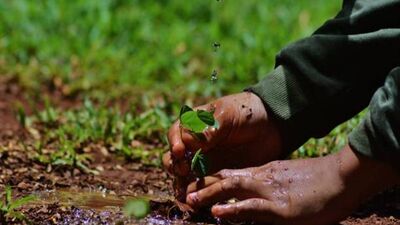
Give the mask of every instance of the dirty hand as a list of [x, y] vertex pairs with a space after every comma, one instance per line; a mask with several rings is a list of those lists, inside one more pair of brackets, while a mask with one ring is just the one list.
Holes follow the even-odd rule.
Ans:
[[265, 108], [259, 97], [252, 93], [247, 92], [236, 94], [223, 97], [211, 103], [196, 108], [210, 111], [215, 109], [214, 116], [219, 124], [219, 129], [209, 128], [204, 132], [205, 140], [199, 140], [189, 133], [180, 127], [179, 121], [175, 122], [169, 131], [168, 137], [171, 149], [170, 153], [165, 154], [162, 161], [167, 169], [178, 176], [186, 176], [190, 171], [190, 164], [187, 156], [189, 152], [193, 153], [200, 149], [204, 152], [209, 163], [209, 172], [215, 172], [224, 168], [242, 168], [252, 166], [258, 166], [270, 161], [275, 160], [281, 155], [281, 150], [280, 135], [277, 126], [267, 113]]
[[[393, 168], [355, 153], [347, 147], [337, 154], [321, 158], [300, 160], [275, 161], [260, 167], [237, 170], [223, 170], [213, 176], [207, 177], [200, 183], [194, 182], [188, 186], [186, 202], [195, 208], [217, 204], [212, 207], [211, 211], [214, 216], [227, 219], [243, 221], [253, 221], [276, 224], [295, 224], [299, 225], [330, 224], [341, 219], [353, 211], [363, 201], [379, 191], [400, 182], [399, 175]], [[233, 198], [240, 200], [226, 205], [226, 201]]]

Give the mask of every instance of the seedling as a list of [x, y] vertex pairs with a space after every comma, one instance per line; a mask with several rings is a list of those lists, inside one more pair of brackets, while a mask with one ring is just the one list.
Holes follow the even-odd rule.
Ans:
[[135, 200], [130, 200], [127, 202], [126, 203], [123, 209], [125, 216], [129, 217], [133, 217], [136, 219], [141, 219], [147, 216], [150, 212], [150, 204], [148, 200], [142, 199], [133, 199]]
[[17, 117], [17, 119], [23, 128], [26, 128], [27, 126], [27, 118], [25, 110], [20, 102], [19, 104], [18, 102], [16, 111]]
[[199, 149], [196, 153], [192, 159], [191, 164], [191, 170], [195, 172], [199, 177], [204, 177], [207, 173], [208, 167], [206, 157], [201, 153], [201, 149]]
[[55, 125], [59, 117], [57, 110], [52, 106], [49, 99], [47, 97], [45, 100], [45, 108], [42, 112], [38, 112], [38, 118], [41, 123], [48, 125]]
[[5, 218], [12, 219], [16, 219], [22, 221], [27, 221], [25, 215], [20, 212], [17, 212], [16, 209], [26, 204], [31, 201], [35, 200], [35, 196], [30, 195], [14, 200], [12, 198], [12, 191], [10, 186], [6, 186], [5, 191], [3, 194], [4, 196], [5, 194], [4, 201], [0, 199], [0, 221], [4, 221], [7, 219]]
[[[191, 108], [186, 105], [181, 108], [179, 119], [181, 126], [186, 129], [195, 137], [200, 139], [204, 139], [204, 135], [203, 133], [207, 128], [212, 127], [218, 130], [219, 126], [218, 122], [213, 115], [214, 111], [197, 110], [195, 111]], [[207, 162], [206, 158], [201, 149], [199, 149], [193, 157], [191, 163], [191, 169], [197, 176], [202, 177], [206, 176], [207, 170]]]
[[195, 111], [191, 108], [186, 105], [181, 108], [179, 119], [180, 117], [180, 122], [181, 126], [187, 129], [193, 134], [202, 135], [202, 132], [206, 130], [209, 127], [213, 127], [217, 129], [219, 128], [219, 125], [217, 119], [216, 121], [213, 115], [214, 111], [197, 110]]

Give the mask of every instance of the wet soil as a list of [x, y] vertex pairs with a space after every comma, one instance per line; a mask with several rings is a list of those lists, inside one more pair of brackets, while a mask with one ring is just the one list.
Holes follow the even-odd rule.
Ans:
[[[11, 82], [0, 79], [0, 194], [4, 189], [5, 185], [12, 185], [15, 198], [29, 194], [35, 194], [39, 199], [34, 202], [24, 206], [20, 209], [33, 224], [214, 224], [218, 223], [231, 224], [227, 221], [219, 221], [211, 217], [204, 212], [198, 216], [190, 216], [180, 211], [173, 200], [172, 185], [172, 178], [162, 169], [143, 165], [137, 162], [128, 162], [117, 157], [101, 145], [94, 146], [89, 154], [95, 155], [91, 168], [100, 171], [98, 175], [90, 174], [72, 168], [46, 166], [34, 160], [34, 152], [20, 143], [29, 142], [30, 137], [20, 126], [15, 116], [14, 106], [17, 101], [24, 102], [23, 90]], [[373, 224], [400, 224], [400, 190], [396, 189], [379, 195], [361, 208], [355, 213], [340, 224], [344, 225]], [[139, 221], [125, 217], [121, 211], [121, 207], [127, 198], [145, 197], [150, 200], [152, 212], [146, 219]], [[59, 96], [56, 101], [60, 107], [72, 107], [76, 105], [69, 99], [64, 100]], [[0, 224], [19, 224], [27, 222], [10, 221], [0, 221]]]

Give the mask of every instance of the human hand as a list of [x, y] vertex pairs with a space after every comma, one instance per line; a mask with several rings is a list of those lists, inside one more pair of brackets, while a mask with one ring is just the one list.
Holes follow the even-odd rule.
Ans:
[[[379, 191], [392, 185], [398, 184], [400, 180], [398, 172], [392, 168], [384, 164], [359, 155], [354, 152], [347, 146], [342, 152], [327, 157], [299, 160], [275, 161], [264, 166], [237, 170], [223, 170], [213, 176], [206, 177], [200, 182], [194, 182], [188, 186], [186, 202], [195, 208], [216, 204], [210, 209], [213, 215], [220, 218], [244, 221], [255, 221], [264, 223], [281, 224], [311, 225], [316, 224], [331, 224], [340, 220], [352, 212], [360, 203]], [[240, 201], [230, 204], [223, 204], [228, 200], [234, 198]]]
[[163, 163], [171, 172], [178, 176], [187, 176], [190, 171], [190, 160], [186, 155], [193, 155], [197, 150], [202, 149], [207, 158], [209, 166], [209, 173], [215, 172], [223, 168], [242, 168], [252, 166], [257, 166], [278, 158], [281, 154], [281, 143], [280, 134], [276, 124], [267, 113], [262, 101], [255, 94], [248, 92], [232, 95], [221, 98], [211, 103], [195, 108], [210, 111], [215, 109], [214, 116], [219, 124], [218, 130], [212, 127], [204, 131], [205, 140], [200, 140], [181, 127], [177, 120], [170, 129], [168, 135], [171, 151], [163, 156]]

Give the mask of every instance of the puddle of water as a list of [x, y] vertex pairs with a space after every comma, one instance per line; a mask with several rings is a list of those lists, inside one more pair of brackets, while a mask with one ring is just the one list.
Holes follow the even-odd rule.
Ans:
[[61, 190], [52, 190], [34, 193], [37, 197], [36, 201], [30, 203], [30, 205], [35, 206], [51, 205], [56, 203], [61, 206], [71, 206], [72, 208], [70, 213], [57, 223], [62, 225], [67, 224], [95, 224], [154, 224], [165, 225], [182, 224], [191, 225], [206, 224], [204, 223], [196, 223], [184, 221], [175, 216], [160, 215], [158, 211], [151, 212], [147, 217], [139, 221], [130, 218], [126, 218], [121, 211], [121, 209], [128, 200], [138, 199], [139, 198], [162, 204], [165, 203], [166, 205], [174, 200], [174, 197], [166, 195], [123, 195], [111, 194], [99, 191], [94, 191], [72, 190], [65, 189]]
[[57, 203], [62, 206], [73, 206], [83, 208], [99, 210], [108, 209], [118, 209], [124, 206], [126, 201], [140, 198], [162, 203], [170, 201], [174, 201], [172, 196], [162, 195], [158, 196], [154, 195], [119, 195], [96, 191], [92, 191], [70, 190], [65, 189], [63, 190], [54, 190], [35, 193], [38, 199], [30, 204], [36, 205], [51, 204]]

